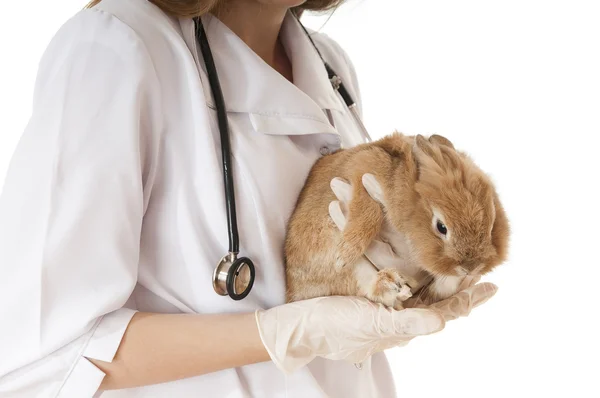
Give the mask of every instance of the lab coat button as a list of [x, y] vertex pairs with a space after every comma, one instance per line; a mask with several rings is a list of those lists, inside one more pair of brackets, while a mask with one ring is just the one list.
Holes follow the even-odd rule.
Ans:
[[320, 150], [321, 155], [325, 156], [326, 155], [330, 154], [331, 151], [330, 150], [327, 146], [323, 146], [325, 147], [321, 147]]

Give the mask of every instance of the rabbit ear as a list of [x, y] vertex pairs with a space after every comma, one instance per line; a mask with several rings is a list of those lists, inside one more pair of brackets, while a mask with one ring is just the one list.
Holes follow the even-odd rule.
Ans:
[[403, 164], [403, 168], [412, 180], [417, 180], [419, 171], [418, 170], [419, 167], [413, 147], [413, 143], [414, 137], [405, 135], [397, 131], [396, 131], [374, 142], [374, 145], [385, 152], [391, 159], [390, 165], [395, 163], [399, 160]]
[[422, 135], [419, 134], [414, 137], [413, 152], [419, 162], [434, 161], [439, 164], [438, 159], [440, 156], [439, 149], [434, 148], [432, 144]]
[[441, 165], [443, 161], [442, 155], [439, 149], [434, 147], [432, 143], [419, 134], [414, 137], [413, 152], [416, 164], [417, 173], [417, 177], [419, 180], [425, 171], [439, 175], [442, 173]]
[[414, 142], [414, 149], [418, 150], [416, 152], [420, 151], [429, 156], [433, 156], [433, 149], [430, 142], [426, 139], [425, 139], [423, 135], [419, 134], [418, 133], [415, 137]]
[[400, 132], [395, 132], [391, 134], [378, 141], [377, 145], [384, 150], [393, 157], [400, 157], [405, 155], [407, 151], [408, 145], [405, 138]]
[[446, 146], [452, 149], [455, 149], [454, 146], [451, 141], [440, 135], [434, 134], [429, 137], [429, 141], [432, 143], [443, 146]]

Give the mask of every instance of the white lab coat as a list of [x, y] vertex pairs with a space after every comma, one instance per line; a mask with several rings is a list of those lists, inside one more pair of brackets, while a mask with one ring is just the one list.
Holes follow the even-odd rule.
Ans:
[[[293, 66], [294, 85], [273, 70], [218, 20], [207, 16], [203, 18], [214, 55], [228, 110], [242, 254], [253, 259], [258, 270], [251, 295], [239, 302], [217, 295], [212, 288], [212, 270], [228, 248], [219, 135], [214, 108], [200, 53], [196, 46], [192, 20], [170, 18], [146, 0], [105, 0], [95, 9], [82, 11], [65, 23], [49, 45], [40, 65], [31, 118], [11, 162], [0, 202], [0, 397], [92, 397], [104, 374], [84, 357], [111, 361], [134, 311], [201, 313], [244, 312], [283, 304], [285, 284], [282, 250], [286, 224], [311, 165], [325, 152], [361, 142], [361, 134], [338, 94], [332, 90], [319, 57], [293, 17], [285, 18], [282, 37]], [[104, 393], [101, 397], [314, 398], [389, 398], [395, 396], [391, 373], [384, 355], [376, 355], [359, 370], [353, 364], [319, 359], [287, 378], [269, 362], [158, 385]], [[315, 42], [357, 100], [361, 100], [353, 67], [340, 47], [324, 34], [314, 34]]]

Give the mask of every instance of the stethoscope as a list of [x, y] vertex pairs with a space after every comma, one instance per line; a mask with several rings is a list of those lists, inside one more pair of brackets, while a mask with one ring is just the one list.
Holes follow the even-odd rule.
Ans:
[[[210, 86], [215, 103], [220, 134], [228, 229], [229, 243], [229, 251], [219, 262], [213, 273], [213, 287], [216, 293], [223, 296], [228, 296], [234, 300], [241, 300], [249, 294], [253, 286], [256, 272], [254, 264], [249, 257], [239, 257], [239, 238], [237, 222], [229, 133], [226, 109], [216, 68], [203, 25], [200, 18], [194, 18], [196, 38], [201, 49], [206, 67]], [[357, 106], [345, 87], [341, 79], [324, 59], [306, 29], [298, 19], [298, 22], [304, 31], [322, 60], [333, 88], [338, 91], [366, 140], [372, 141], [358, 114]]]

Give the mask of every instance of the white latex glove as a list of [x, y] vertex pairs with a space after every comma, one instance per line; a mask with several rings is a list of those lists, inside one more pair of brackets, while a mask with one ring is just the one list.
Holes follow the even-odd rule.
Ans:
[[344, 360], [355, 364], [360, 363], [375, 353], [390, 348], [403, 345], [416, 336], [432, 334], [442, 329], [446, 325], [443, 317], [435, 310], [420, 308], [415, 308], [396, 311], [363, 298], [343, 296], [329, 296], [316, 298], [285, 304], [266, 310], [257, 310], [256, 317], [260, 337], [272, 360], [281, 371], [290, 373], [312, 361], [316, 356], [333, 360]]
[[[472, 285], [458, 294], [429, 307], [419, 308], [409, 308], [398, 311], [370, 301], [364, 298], [343, 296], [320, 297], [281, 305], [270, 309], [256, 311], [256, 320], [261, 340], [275, 365], [285, 373], [290, 373], [312, 361], [316, 357], [360, 363], [375, 353], [391, 348], [405, 345], [415, 337], [434, 333], [443, 329], [446, 321], [468, 315], [472, 309], [485, 302], [495, 294], [497, 288], [491, 284], [482, 283], [478, 285]], [[384, 257], [374, 251], [370, 254], [375, 259]], [[465, 281], [468, 286], [473, 281]], [[365, 256], [363, 261], [369, 261]]]

